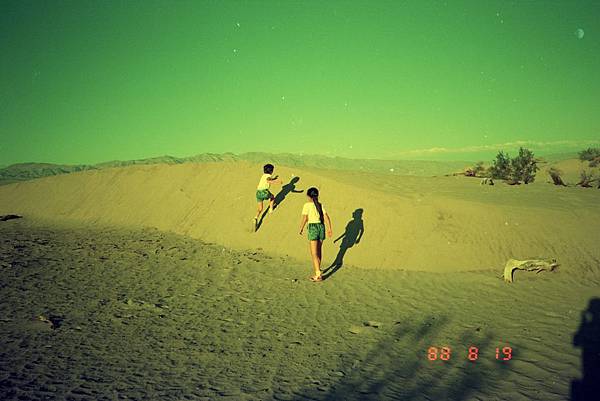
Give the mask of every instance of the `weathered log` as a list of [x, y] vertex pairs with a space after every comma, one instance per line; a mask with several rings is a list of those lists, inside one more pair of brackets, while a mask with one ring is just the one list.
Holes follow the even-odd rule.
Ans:
[[503, 275], [505, 282], [512, 283], [513, 281], [513, 274], [515, 270], [519, 270], [534, 271], [538, 273], [542, 271], [553, 271], [558, 265], [556, 259], [547, 259], [543, 260], [537, 259], [525, 260], [521, 260], [509, 259], [504, 267], [504, 271]]
[[0, 215], [0, 221], [5, 221], [9, 220], [22, 218], [22, 216], [20, 215], [13, 214], [9, 214], [7, 215]]
[[561, 172], [558, 170], [554, 168], [550, 168], [548, 172], [552, 180], [554, 185], [565, 186], [567, 186], [566, 185], [560, 176]]

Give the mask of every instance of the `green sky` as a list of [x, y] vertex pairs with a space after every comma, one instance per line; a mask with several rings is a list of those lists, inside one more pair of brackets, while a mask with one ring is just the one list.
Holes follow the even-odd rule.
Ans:
[[164, 155], [185, 156], [206, 152], [241, 152], [252, 151], [314, 153], [352, 157], [439, 159], [472, 159], [494, 153], [499, 146], [509, 149], [524, 143], [537, 153], [577, 150], [600, 139], [600, 1], [393, 1], [389, 2], [257, 1], [174, 2], [170, 1], [5, 1], [0, 1], [0, 164], [23, 162], [89, 163]]

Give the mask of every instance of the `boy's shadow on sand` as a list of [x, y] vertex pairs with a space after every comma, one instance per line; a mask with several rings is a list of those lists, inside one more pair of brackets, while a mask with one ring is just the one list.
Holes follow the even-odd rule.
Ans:
[[352, 215], [353, 219], [347, 223], [345, 231], [341, 236], [334, 240], [334, 243], [341, 239], [342, 239], [338, 253], [333, 264], [323, 271], [323, 278], [324, 280], [329, 278], [343, 266], [343, 260], [346, 253], [352, 246], [359, 243], [364, 233], [364, 224], [362, 218], [363, 212], [363, 208], [357, 208]]
[[582, 313], [580, 326], [573, 338], [573, 346], [582, 348], [582, 379], [571, 381], [571, 401], [578, 401], [597, 400], [600, 393], [600, 298], [592, 298], [589, 303], [588, 308]]
[[[274, 200], [274, 210], [281, 204], [290, 193], [301, 193], [305, 190], [296, 190], [296, 184], [300, 179], [300, 177], [296, 176], [290, 180], [290, 182], [282, 186], [281, 190], [275, 195]], [[271, 206], [268, 206], [262, 214], [258, 222], [257, 223], [255, 231], [258, 231], [262, 224], [264, 219], [266, 216]]]

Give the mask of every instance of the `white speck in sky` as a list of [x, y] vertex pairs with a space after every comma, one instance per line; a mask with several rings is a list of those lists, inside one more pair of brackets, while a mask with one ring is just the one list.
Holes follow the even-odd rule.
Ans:
[[353, 145], [349, 145], [349, 149], [353, 149]]
[[584, 30], [582, 28], [578, 28], [575, 32], [576, 35], [578, 39], [583, 39], [585, 34]]
[[240, 27], [240, 23], [238, 22], [236, 22], [236, 27], [239, 28]]
[[238, 53], [238, 49], [236, 48], [234, 48], [233, 51], [234, 54], [237, 54]]
[[389, 170], [390, 172], [394, 172], [394, 168], [390, 168]]
[[281, 100], [284, 101], [285, 101], [285, 96], [281, 96]]

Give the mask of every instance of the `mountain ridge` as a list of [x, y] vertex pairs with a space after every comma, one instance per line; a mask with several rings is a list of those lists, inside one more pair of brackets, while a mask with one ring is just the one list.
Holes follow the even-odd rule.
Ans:
[[351, 158], [285, 153], [245, 152], [240, 154], [228, 153], [203, 153], [187, 157], [178, 157], [167, 155], [148, 158], [128, 160], [115, 160], [91, 164], [62, 164], [29, 162], [13, 164], [0, 169], [0, 184], [28, 180], [43, 177], [89, 170], [130, 166], [135, 165], [170, 164], [239, 161], [246, 161], [256, 163], [270, 163], [292, 167], [318, 168], [340, 170], [351, 170], [371, 172], [386, 171], [402, 175], [430, 176], [443, 174], [463, 168], [471, 163], [467, 161], [453, 161], [449, 162], [418, 160], [351, 159]]

